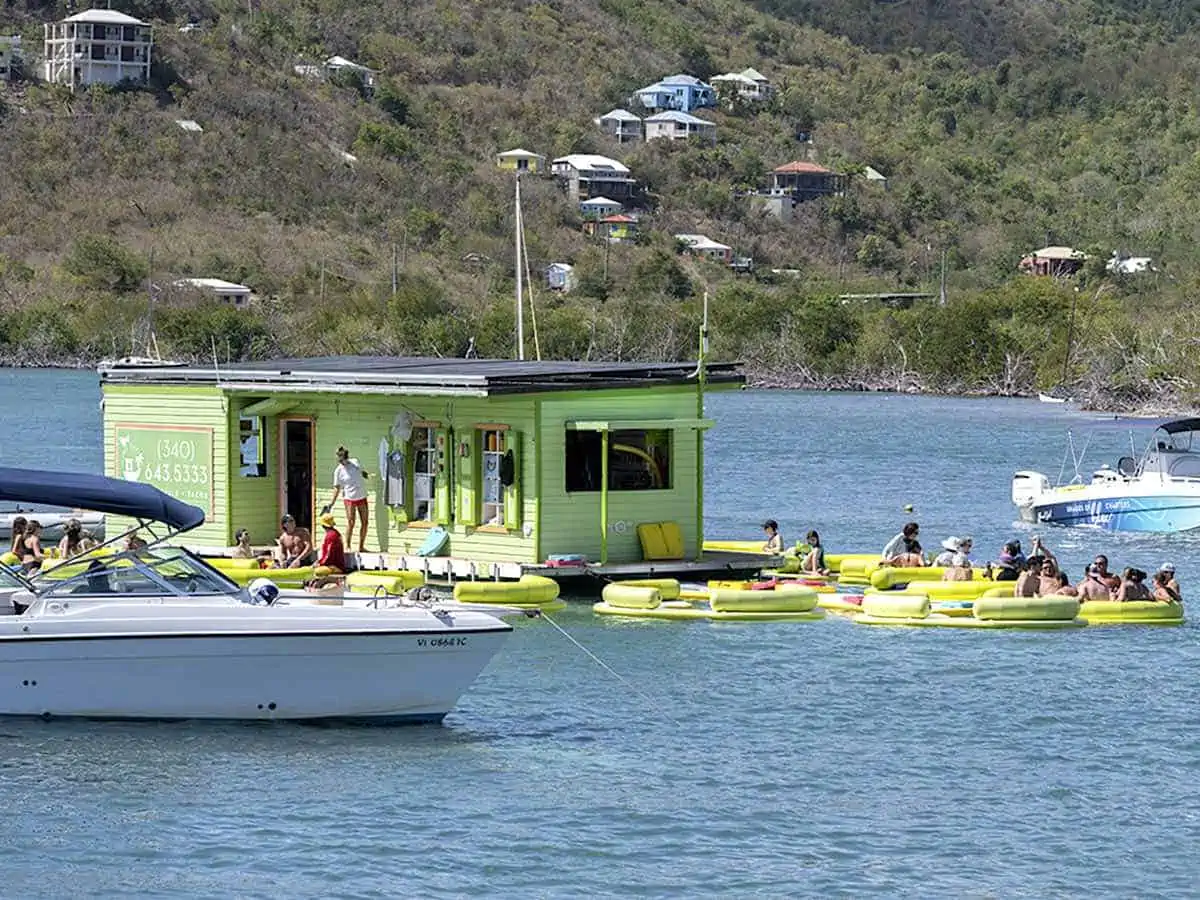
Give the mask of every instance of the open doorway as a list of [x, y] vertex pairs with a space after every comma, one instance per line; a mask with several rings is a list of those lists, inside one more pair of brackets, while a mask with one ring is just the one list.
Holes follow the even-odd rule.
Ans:
[[313, 450], [313, 438], [314, 424], [311, 419], [282, 419], [280, 423], [281, 433], [279, 445], [281, 456], [279, 470], [281, 474], [280, 495], [280, 514], [291, 513], [298, 525], [311, 530], [313, 526], [315, 498], [313, 471], [314, 467]]

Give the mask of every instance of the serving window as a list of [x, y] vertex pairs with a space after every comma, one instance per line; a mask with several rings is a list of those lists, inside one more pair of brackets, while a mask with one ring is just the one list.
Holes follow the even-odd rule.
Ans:
[[[671, 459], [672, 431], [668, 429], [629, 429], [609, 431], [607, 471], [609, 491], [667, 490], [672, 487]], [[565, 433], [565, 479], [567, 492], [597, 492], [601, 490], [603, 474], [603, 440], [601, 431], [567, 429]]]

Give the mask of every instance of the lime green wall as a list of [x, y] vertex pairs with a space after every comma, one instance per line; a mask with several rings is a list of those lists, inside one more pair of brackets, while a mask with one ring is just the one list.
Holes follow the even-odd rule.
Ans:
[[[186, 535], [185, 543], [218, 546], [228, 545], [229, 511], [229, 493], [227, 489], [229, 448], [227, 425], [228, 402], [217, 388], [128, 387], [105, 385], [103, 395], [103, 417], [105, 474], [121, 478], [117, 463], [117, 433], [120, 425], [162, 427], [164, 436], [168, 437], [181, 426], [212, 429], [212, 457], [210, 467], [212, 502], [204, 525]], [[108, 530], [110, 536], [131, 526], [133, 521], [110, 515]], [[171, 493], [170, 486], [156, 484]]]
[[[692, 387], [646, 389], [642, 388], [542, 396], [540, 403], [542, 555], [579, 553], [594, 561], [601, 557], [600, 492], [567, 493], [565, 487], [565, 422], [573, 420], [696, 419], [696, 391]], [[641, 561], [643, 557], [635, 529], [638, 523], [674, 521], [681, 527], [688, 557], [697, 554], [697, 431], [680, 429], [672, 432], [671, 489], [609, 492], [608, 506], [608, 563]]]

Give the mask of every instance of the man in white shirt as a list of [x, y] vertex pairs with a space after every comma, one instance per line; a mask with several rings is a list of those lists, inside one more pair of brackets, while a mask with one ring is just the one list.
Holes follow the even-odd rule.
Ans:
[[345, 544], [347, 548], [353, 545], [356, 523], [356, 518], [360, 527], [359, 531], [358, 552], [364, 554], [369, 514], [367, 491], [365, 480], [370, 474], [360, 467], [357, 460], [349, 457], [348, 449], [339, 446], [336, 452], [338, 461], [333, 474], [334, 491], [331, 504], [336, 504], [339, 496], [343, 497], [347, 518], [347, 532]]
[[903, 527], [902, 532], [893, 537], [887, 544], [882, 553], [882, 557], [886, 561], [910, 552], [912, 544], [917, 540], [919, 533], [919, 525], [915, 522], [909, 522]]

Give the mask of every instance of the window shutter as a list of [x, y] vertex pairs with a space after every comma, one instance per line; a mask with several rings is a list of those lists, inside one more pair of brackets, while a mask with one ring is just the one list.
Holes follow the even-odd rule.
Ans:
[[435, 519], [438, 524], [449, 525], [451, 518], [451, 493], [453, 486], [454, 457], [452, 443], [453, 433], [447, 429], [437, 428], [435, 432], [437, 467], [434, 504]]
[[506, 453], [511, 452], [513, 464], [513, 480], [512, 484], [504, 488], [504, 511], [505, 527], [511, 530], [518, 530], [522, 527], [521, 488], [522, 467], [521, 458], [521, 432], [510, 430], [504, 434], [504, 448]]
[[481, 457], [480, 430], [472, 428], [464, 431], [458, 443], [465, 445], [466, 455], [455, 452], [456, 475], [458, 492], [456, 520], [460, 524], [472, 526], [477, 525], [479, 520], [479, 500], [481, 481], [480, 461]]

